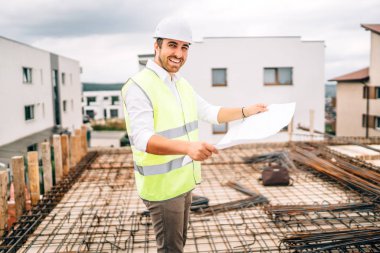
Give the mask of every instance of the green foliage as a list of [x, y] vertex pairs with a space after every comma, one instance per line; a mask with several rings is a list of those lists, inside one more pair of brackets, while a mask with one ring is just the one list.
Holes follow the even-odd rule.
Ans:
[[95, 122], [91, 125], [94, 131], [126, 131], [125, 123], [124, 120], [108, 120], [104, 122]]
[[328, 134], [335, 135], [336, 134], [335, 131], [334, 132], [331, 124], [325, 124], [325, 132]]
[[130, 142], [128, 136], [128, 134], [125, 134], [120, 140], [120, 145], [121, 147], [126, 146], [130, 146]]

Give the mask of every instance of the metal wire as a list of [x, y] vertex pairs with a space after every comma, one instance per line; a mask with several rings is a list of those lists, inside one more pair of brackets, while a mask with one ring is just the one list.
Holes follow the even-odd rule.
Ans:
[[[193, 192], [210, 200], [209, 205], [221, 209], [211, 209], [207, 212], [195, 212], [191, 213], [185, 252], [292, 252], [291, 243], [282, 240], [302, 232], [310, 234], [319, 231], [346, 231], [380, 227], [380, 218], [376, 203], [368, 202], [368, 195], [350, 186], [340, 184], [303, 163], [296, 163], [297, 168], [290, 168], [291, 175], [294, 180], [293, 186], [279, 187], [265, 187], [257, 180], [260, 176], [260, 164], [247, 163], [246, 159], [275, 152], [290, 151], [286, 144], [272, 146], [266, 145], [252, 147], [244, 146], [224, 151], [203, 166], [203, 183]], [[143, 203], [139, 198], [135, 189], [131, 156], [130, 152], [122, 151], [104, 150], [92, 161], [51, 212], [46, 216], [18, 252], [156, 252], [155, 238], [150, 218]], [[336, 246], [336, 252], [370, 252], [379, 248], [377, 242], [366, 241]], [[247, 193], [265, 197], [272, 206], [247, 204], [240, 205], [247, 197]], [[293, 209], [302, 211], [275, 213], [273, 207], [292, 205]], [[228, 209], [223, 205], [234, 203], [236, 208]], [[300, 251], [312, 252], [311, 248], [300, 249]], [[298, 246], [305, 245], [300, 241], [296, 241]], [[272, 214], [268, 213], [271, 206]]]
[[38, 204], [25, 214], [21, 216], [17, 222], [6, 232], [4, 237], [1, 242], [0, 247], [0, 252], [16, 252], [22, 245], [27, 239], [28, 237], [54, 208], [57, 205], [64, 195], [70, 188], [88, 165], [96, 156], [97, 152], [89, 152], [81, 161], [78, 165], [71, 169], [71, 173], [58, 184], [53, 187], [38, 203]]

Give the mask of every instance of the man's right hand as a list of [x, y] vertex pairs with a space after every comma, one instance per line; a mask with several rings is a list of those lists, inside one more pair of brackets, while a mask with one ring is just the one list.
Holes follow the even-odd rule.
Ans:
[[209, 158], [213, 153], [218, 154], [218, 150], [212, 145], [208, 143], [204, 142], [190, 142], [189, 147], [188, 145], [187, 155], [189, 155], [193, 160], [198, 161], [203, 161]]

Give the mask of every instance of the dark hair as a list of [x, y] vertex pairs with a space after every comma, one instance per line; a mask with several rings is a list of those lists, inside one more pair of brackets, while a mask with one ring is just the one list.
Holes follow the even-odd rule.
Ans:
[[164, 38], [157, 38], [156, 41], [160, 49], [162, 47], [163, 39]]

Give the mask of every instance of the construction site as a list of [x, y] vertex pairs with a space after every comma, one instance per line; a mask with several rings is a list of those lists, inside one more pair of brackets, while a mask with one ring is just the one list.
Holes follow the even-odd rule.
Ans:
[[[202, 163], [202, 182], [193, 192], [193, 200], [185, 252], [380, 252], [380, 138], [330, 138], [326, 137], [313, 141], [305, 141], [240, 145], [226, 149]], [[31, 200], [26, 199], [22, 190], [17, 190], [19, 183], [14, 182], [17, 220], [10, 226], [5, 225], [7, 202], [6, 188], [2, 187], [1, 195], [3, 236], [0, 241], [0, 252], [156, 252], [156, 242], [149, 213], [137, 193], [134, 180], [134, 166], [130, 148], [83, 149], [82, 156], [72, 158], [70, 169], [57, 179], [54, 185], [39, 198], [34, 196], [31, 178], [25, 185], [31, 195]], [[285, 167], [289, 172], [290, 184], [282, 186], [264, 186], [261, 180], [263, 170], [274, 166]], [[81, 149], [80, 138], [72, 138], [72, 154]], [[63, 164], [67, 158], [66, 152], [70, 148], [63, 148]], [[34, 164], [29, 164], [29, 175]], [[5, 177], [1, 174], [2, 183]]]

